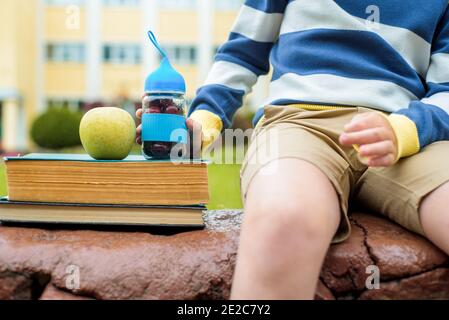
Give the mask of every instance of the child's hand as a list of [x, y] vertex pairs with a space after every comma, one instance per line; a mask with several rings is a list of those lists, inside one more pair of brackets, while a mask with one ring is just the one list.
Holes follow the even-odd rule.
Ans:
[[[194, 144], [191, 147], [192, 153], [194, 158], [199, 158], [201, 155], [202, 133], [201, 125], [197, 122], [192, 119], [188, 118], [186, 121], [187, 128], [191, 133], [192, 140], [190, 141]], [[136, 130], [136, 141], [138, 144], [142, 144], [141, 135], [141, 125], [140, 123]], [[143, 111], [141, 108], [136, 111], [136, 118], [141, 119]]]
[[398, 150], [396, 136], [394, 131], [387, 118], [377, 112], [370, 112], [355, 116], [350, 123], [345, 126], [345, 132], [340, 137], [340, 143], [345, 146], [358, 146], [359, 155], [367, 160], [365, 164], [371, 167], [387, 167], [394, 164], [397, 157]]

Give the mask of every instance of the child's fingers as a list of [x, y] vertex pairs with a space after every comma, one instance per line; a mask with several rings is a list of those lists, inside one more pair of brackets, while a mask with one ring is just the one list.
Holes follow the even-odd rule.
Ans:
[[394, 162], [395, 158], [393, 154], [388, 154], [381, 157], [376, 158], [372, 158], [368, 160], [368, 166], [373, 167], [386, 167], [390, 166], [395, 163]]
[[368, 112], [370, 113], [366, 113], [360, 114], [354, 117], [351, 122], [344, 127], [345, 132], [349, 133], [350, 132], [360, 131], [372, 128], [378, 127], [382, 127], [384, 124], [384, 119], [382, 116], [375, 112]]
[[141, 125], [139, 125], [136, 129], [136, 143], [138, 144], [142, 144], [141, 138], [141, 134], [142, 128], [141, 130]]
[[141, 108], [137, 110], [136, 113], [136, 117], [139, 119], [141, 119], [143, 111]]
[[187, 128], [191, 131], [201, 131], [201, 125], [197, 122], [190, 118], [187, 118], [186, 121]]
[[380, 142], [364, 145], [359, 148], [359, 152], [360, 156], [365, 157], [378, 157], [390, 154], [394, 154], [395, 152], [395, 148], [394, 143], [390, 140], [386, 140]]
[[191, 144], [191, 151], [194, 159], [195, 158], [200, 158], [201, 154], [202, 142], [202, 128], [201, 124], [197, 122], [190, 118], [186, 119], [186, 124], [188, 128], [191, 133], [191, 139], [192, 137]]
[[359, 114], [354, 117], [348, 124], [346, 124], [344, 128], [345, 132], [349, 132], [362, 130], [367, 128], [366, 126], [367, 122], [363, 120], [369, 116], [369, 113], [362, 113], [364, 114]]
[[344, 133], [340, 137], [340, 143], [347, 146], [356, 145], [361, 145], [370, 144], [389, 139], [390, 135], [389, 131], [385, 128], [381, 127], [367, 129], [366, 130]]

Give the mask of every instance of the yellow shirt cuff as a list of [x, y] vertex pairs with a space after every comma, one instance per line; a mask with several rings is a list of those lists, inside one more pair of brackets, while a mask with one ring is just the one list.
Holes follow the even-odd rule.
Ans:
[[398, 149], [398, 153], [396, 161], [402, 158], [410, 156], [416, 154], [420, 151], [420, 145], [418, 131], [416, 125], [412, 120], [407, 117], [403, 115], [397, 114], [391, 114], [387, 118], [391, 125], [395, 133], [397, 139]]
[[191, 114], [190, 118], [201, 124], [202, 128], [202, 149], [205, 150], [217, 139], [221, 132], [223, 128], [223, 123], [220, 117], [213, 113], [209, 111], [205, 110], [196, 110]]

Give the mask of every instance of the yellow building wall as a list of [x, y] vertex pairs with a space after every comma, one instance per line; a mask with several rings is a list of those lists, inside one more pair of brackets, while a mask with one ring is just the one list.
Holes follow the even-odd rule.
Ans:
[[16, 53], [18, 48], [17, 44], [16, 33], [17, 28], [15, 19], [16, 9], [16, 0], [2, 0], [0, 3], [0, 50], [1, 54], [0, 65], [0, 89], [7, 90], [17, 89], [16, 69], [17, 61]]
[[102, 40], [108, 42], [127, 42], [131, 41], [140, 42], [140, 41], [144, 35], [141, 33], [142, 25], [142, 19], [141, 14], [138, 8], [109, 7], [102, 10]]
[[[30, 32], [30, 29], [24, 26], [36, 25], [37, 15], [36, 17], [37, 4], [35, 0], [17, 0], [17, 9], [18, 11], [16, 16], [18, 29], [17, 27], [18, 50], [17, 54], [18, 62], [17, 70], [18, 87], [23, 99], [23, 107], [25, 108], [26, 122], [25, 120], [26, 125], [30, 125], [36, 114], [37, 102], [37, 81], [41, 81], [37, 77], [37, 49], [38, 45], [37, 40], [33, 32]], [[28, 140], [27, 141], [29, 144], [29, 135], [27, 135]]]
[[197, 43], [198, 39], [198, 30], [197, 15], [195, 11], [174, 11], [160, 10], [158, 20], [159, 20], [158, 37], [159, 39], [163, 39], [162, 43], [171, 43], [193, 45]]
[[125, 97], [132, 100], [140, 100], [143, 91], [144, 81], [141, 66], [137, 65], [112, 65], [105, 64], [102, 68], [102, 97], [106, 100], [113, 100], [113, 99]]
[[[0, 90], [13, 93], [17, 93], [17, 98], [9, 97], [5, 104], [4, 117], [8, 121], [7, 125], [2, 128], [6, 130], [3, 135], [5, 142], [4, 146], [8, 148], [17, 142], [16, 131], [19, 126], [19, 119], [25, 117], [24, 122], [28, 127], [35, 115], [36, 103], [36, 84], [37, 78], [36, 73], [37, 45], [34, 31], [36, 23], [36, 0], [2, 0], [0, 3], [0, 50], [1, 54], [0, 63]], [[29, 143], [29, 138], [27, 133], [26, 142], [27, 146]]]
[[214, 43], [217, 45], [224, 43], [228, 38], [230, 32], [235, 21], [237, 16], [237, 12], [215, 12], [214, 22], [213, 35]]
[[186, 87], [187, 91], [186, 93], [186, 97], [190, 99], [194, 97], [197, 89], [199, 85], [198, 82], [198, 74], [197, 67], [192, 65], [186, 66], [176, 66], [175, 64], [175, 67], [183, 76], [186, 82]]
[[45, 87], [44, 92], [47, 97], [72, 98], [78, 99], [84, 97], [86, 92], [86, 68], [84, 64], [72, 63], [47, 63], [45, 66]]
[[[142, 15], [139, 8], [113, 7], [102, 8], [101, 40], [106, 43], [140, 43], [142, 36]], [[160, 10], [158, 18], [158, 37], [163, 44], [197, 45], [198, 37], [197, 13], [192, 10]], [[135, 96], [139, 97], [142, 89], [143, 79], [141, 66], [104, 64], [101, 69], [102, 94], [107, 101], [123, 95]], [[84, 97], [85, 92], [85, 71], [82, 66], [68, 65], [46, 64], [46, 75], [45, 94], [52, 96]], [[46, 28], [46, 41], [84, 41], [86, 37], [84, 8], [80, 10], [81, 26], [80, 30], [70, 30], [65, 27], [67, 16], [66, 9], [58, 7], [47, 7], [45, 12]], [[215, 45], [223, 43], [227, 38], [236, 16], [236, 12], [216, 12], [214, 17], [213, 40]], [[197, 66], [176, 66], [186, 79], [188, 97], [193, 97], [199, 84], [197, 80], [198, 76]], [[67, 73], [70, 79], [65, 82], [61, 81]]]
[[79, 25], [76, 22], [76, 15], [78, 15], [76, 11], [72, 11], [71, 6], [47, 6], [44, 11], [45, 29], [45, 37], [47, 41], [59, 41], [63, 42], [76, 41], [84, 41], [86, 38], [86, 13], [84, 7], [79, 7]]

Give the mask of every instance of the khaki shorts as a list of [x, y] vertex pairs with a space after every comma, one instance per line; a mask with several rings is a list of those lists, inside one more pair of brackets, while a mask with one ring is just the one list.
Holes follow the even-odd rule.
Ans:
[[341, 242], [350, 235], [350, 225], [348, 217], [348, 204], [349, 200], [358, 202], [366, 208], [382, 214], [406, 228], [420, 234], [424, 234], [420, 221], [419, 206], [424, 197], [449, 180], [449, 141], [442, 141], [429, 145], [418, 154], [401, 160], [390, 168], [368, 168], [361, 163], [354, 148], [347, 148], [340, 145], [338, 140], [343, 128], [356, 114], [373, 110], [357, 107], [341, 107], [330, 110], [320, 110], [312, 111], [290, 106], [267, 106], [263, 117], [256, 128], [241, 171], [241, 184], [243, 200], [253, 178], [270, 162], [283, 158], [297, 158], [314, 164], [329, 178], [339, 197], [342, 215], [340, 226], [333, 242]]

